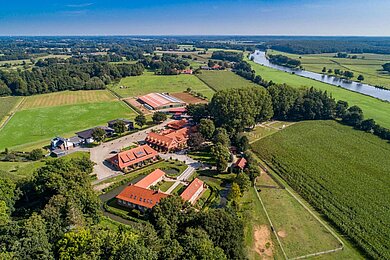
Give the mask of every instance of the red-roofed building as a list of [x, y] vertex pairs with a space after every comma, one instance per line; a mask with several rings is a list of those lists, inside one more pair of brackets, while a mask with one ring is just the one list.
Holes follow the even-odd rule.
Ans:
[[155, 185], [162, 180], [165, 175], [165, 172], [159, 169], [157, 169], [153, 171], [153, 172], [146, 176], [138, 182], [135, 185], [135, 186], [147, 189], [148, 188]]
[[150, 162], [157, 160], [158, 152], [149, 146], [147, 145], [143, 145], [138, 147], [125, 151], [119, 153], [108, 159], [114, 166], [123, 171], [136, 168], [144, 165]]
[[181, 196], [183, 200], [188, 201], [192, 204], [194, 205], [199, 197], [201, 196], [205, 188], [204, 183], [204, 182], [197, 178], [195, 178], [187, 187], [180, 196]]
[[149, 93], [149, 94], [142, 96], [138, 97], [138, 101], [142, 104], [147, 108], [151, 110], [157, 110], [173, 108], [178, 107], [182, 107], [187, 106], [185, 102], [177, 98], [164, 93]]
[[171, 151], [185, 148], [187, 146], [187, 142], [189, 138], [190, 129], [189, 127], [185, 127], [178, 130], [174, 130], [170, 129], [163, 131], [159, 133], [150, 132], [147, 136], [145, 140], [147, 143], [156, 149], [162, 151]]
[[155, 191], [140, 187], [138, 187], [135, 185], [128, 186], [120, 193], [116, 196], [117, 202], [119, 205], [130, 208], [137, 209], [143, 212], [153, 208], [157, 204], [161, 201], [160, 200], [169, 196], [168, 194], [165, 194], [158, 191]]
[[235, 167], [241, 169], [239, 170], [243, 170], [246, 167], [247, 161], [245, 158], [242, 157], [240, 158], [236, 161], [234, 165]]
[[193, 70], [189, 69], [185, 69], [180, 72], [183, 74], [193, 74]]
[[177, 120], [173, 121], [168, 124], [167, 123], [167, 127], [172, 129], [177, 130], [182, 128], [188, 125], [188, 121], [185, 119], [181, 119], [183, 120]]

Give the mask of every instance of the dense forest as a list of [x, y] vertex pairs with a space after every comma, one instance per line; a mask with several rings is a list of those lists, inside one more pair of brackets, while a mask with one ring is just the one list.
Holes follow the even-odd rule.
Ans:
[[23, 70], [9, 72], [5, 71], [0, 71], [0, 95], [29, 95], [53, 92], [67, 90], [79, 90], [102, 89], [113, 80], [123, 77], [141, 75], [144, 70], [143, 64], [113, 64], [97, 62], [82, 62], [78, 64], [71, 63], [69, 62], [48, 64], [47, 65], [39, 64], [31, 70]]
[[242, 60], [243, 56], [244, 55], [240, 52], [236, 52], [218, 51], [214, 51], [212, 54], [211, 59], [216, 59], [221, 60], [234, 62], [238, 62]]

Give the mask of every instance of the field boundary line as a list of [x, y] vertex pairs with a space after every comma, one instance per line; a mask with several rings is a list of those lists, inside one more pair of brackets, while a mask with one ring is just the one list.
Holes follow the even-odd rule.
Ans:
[[12, 118], [17, 111], [19, 111], [19, 107], [25, 102], [26, 98], [24, 97], [22, 97], [20, 101], [13, 107], [8, 115], [4, 119], [0, 121], [0, 132]]
[[126, 102], [125, 98], [120, 95], [111, 89], [109, 88], [106, 89], [113, 95], [122, 103], [123, 103], [138, 115], [143, 114], [141, 111], [134, 107], [132, 105], [127, 102]]
[[213, 87], [210, 85], [205, 81], [199, 77], [198, 78], [198, 74], [195, 74], [196, 77], [207, 86], [212, 90], [215, 92], [217, 92], [217, 90]]
[[269, 216], [268, 211], [267, 211], [263, 202], [256, 188], [256, 186], [254, 183], [253, 187], [260, 202], [265, 213], [269, 223], [272, 231], [276, 237], [277, 240], [280, 248], [281, 248], [283, 254], [286, 260], [288, 260], [288, 258], [283, 246], [280, 240], [275, 228], [274, 227], [270, 217]]
[[[319, 217], [304, 203], [290, 190], [290, 188], [285, 185], [283, 185], [285, 190], [308, 212], [328, 231], [329, 231], [332, 236], [339, 242], [341, 246], [333, 249], [317, 252], [291, 258], [287, 258], [288, 260], [292, 260], [308, 258], [314, 256], [322, 255], [336, 252], [344, 249], [344, 243], [334, 231]], [[279, 178], [275, 176], [271, 172], [267, 170], [266, 173], [275, 178], [279, 180]], [[262, 169], [266, 168], [262, 163], [258, 163], [260, 164]], [[262, 160], [256, 156], [260, 161], [261, 162], [263, 161]]]

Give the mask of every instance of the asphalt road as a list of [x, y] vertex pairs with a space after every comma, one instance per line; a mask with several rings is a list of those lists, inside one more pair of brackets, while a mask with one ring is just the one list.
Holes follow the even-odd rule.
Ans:
[[143, 141], [149, 132], [153, 129], [155, 130], [164, 128], [164, 126], [173, 120], [169, 119], [160, 124], [150, 128], [143, 130], [137, 132], [114, 140], [100, 145], [90, 149], [90, 159], [96, 164], [94, 167], [94, 172], [97, 176], [97, 181], [94, 182], [97, 183], [102, 180], [109, 178], [115, 175], [123, 174], [122, 172], [112, 168], [112, 167], [105, 162], [106, 159], [111, 157], [115, 155], [114, 151], [116, 152], [121, 150], [121, 149], [139, 141]]

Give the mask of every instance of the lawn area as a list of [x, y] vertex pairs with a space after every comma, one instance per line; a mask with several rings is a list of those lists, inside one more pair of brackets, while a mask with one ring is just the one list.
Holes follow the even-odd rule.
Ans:
[[112, 93], [107, 90], [89, 90], [85, 91], [82, 90], [78, 91], [66, 91], [44, 94], [30, 96], [26, 97], [26, 98], [21, 107], [21, 109], [27, 109], [43, 107], [50, 107], [57, 106], [78, 104], [89, 103], [95, 103], [99, 102], [114, 101], [116, 98]]
[[312, 205], [322, 213], [344, 233], [373, 258], [390, 258], [390, 252], [386, 246], [390, 240], [390, 235], [387, 231], [390, 220], [387, 200], [390, 196], [390, 159], [390, 144], [369, 133], [358, 131], [333, 121], [308, 121], [296, 124], [256, 142], [252, 146], [255, 153], [271, 167]]
[[[40, 161], [30, 162], [0, 162], [0, 175], [8, 177], [13, 180], [16, 181], [26, 178], [31, 177], [33, 172], [37, 169], [45, 165], [46, 161], [51, 160], [56, 160], [56, 158], [48, 158]], [[89, 158], [89, 153], [83, 152], [77, 152], [61, 157], [65, 159], [80, 158], [85, 156]]]
[[[345, 58], [335, 58], [335, 53], [317, 54], [299, 55], [271, 50], [266, 53], [273, 54], [281, 54], [296, 59], [300, 60], [304, 69], [318, 73], [322, 73], [323, 66], [327, 69], [339, 69], [344, 71], [349, 70], [355, 74], [352, 80], [357, 81], [357, 78], [361, 73], [365, 78], [364, 82], [371, 85], [379, 85], [390, 89], [390, 73], [383, 71], [382, 65], [390, 61], [390, 55], [376, 54], [369, 54], [365, 53], [361, 54], [357, 54], [357, 59]], [[355, 54], [350, 54], [351, 56]]]
[[63, 135], [67, 136], [74, 135], [74, 132], [99, 125], [106, 125], [108, 121], [117, 118], [127, 118], [131, 119], [135, 117], [136, 113], [120, 101], [114, 101], [110, 102], [90, 103], [83, 104], [49, 107], [30, 109], [16, 112], [13, 117], [0, 132], [0, 150], [13, 147], [38, 142], [46, 141], [58, 135]]
[[0, 97], [0, 124], [4, 118], [8, 115], [9, 115], [13, 108], [20, 102], [21, 98], [22, 97], [18, 97], [11, 96], [7, 97]]
[[225, 89], [238, 88], [254, 86], [258, 86], [248, 80], [245, 79], [241, 77], [230, 71], [209, 71], [203, 70], [202, 69], [201, 74], [197, 74], [195, 75], [199, 78], [208, 85], [208, 86], [216, 91], [224, 90]]
[[[296, 200], [284, 189], [266, 188], [261, 188], [260, 196], [270, 217], [281, 242], [286, 253], [289, 258], [297, 257], [338, 248], [341, 246], [337, 239]], [[264, 185], [279, 186], [267, 174], [262, 174], [257, 185]]]
[[266, 80], [271, 80], [276, 83], [280, 84], [285, 83], [295, 88], [310, 87], [314, 87], [332, 94], [333, 97], [337, 100], [344, 100], [348, 102], [350, 106], [357, 105], [364, 111], [365, 118], [373, 118], [378, 123], [386, 128], [390, 128], [390, 102], [386, 102], [367, 96], [341, 88], [334, 86], [310, 79], [302, 77], [281, 71], [257, 64], [251, 61], [249, 62], [256, 73]]
[[244, 195], [240, 202], [240, 212], [242, 216], [244, 225], [244, 233], [245, 249], [247, 257], [251, 260], [260, 259], [284, 259], [283, 254], [277, 242], [275, 235], [271, 232], [271, 228], [259, 200], [253, 187], [251, 187]]
[[[140, 76], [128, 77], [121, 79], [121, 81], [110, 88], [119, 95], [123, 97], [133, 97], [142, 95], [147, 94], [153, 92], [165, 92], [169, 93], [178, 92], [183, 92], [187, 90], [187, 88], [191, 88], [193, 91], [201, 93], [206, 97], [211, 98], [214, 92], [214, 91], [207, 86], [194, 75], [156, 75], [152, 72], [146, 72]], [[119, 87], [123, 86], [123, 88]]]
[[248, 137], [250, 143], [251, 143], [265, 137], [274, 133], [278, 131], [276, 129], [264, 126], [257, 126], [251, 131], [243, 133]]
[[172, 189], [174, 190], [170, 193], [176, 195], [180, 195], [184, 190], [186, 187], [185, 185], [184, 187], [184, 185], [180, 183], [178, 186], [177, 185], [175, 189]]
[[161, 192], [165, 192], [176, 182], [172, 181], [165, 181], [159, 186], [159, 190], [163, 191]]

